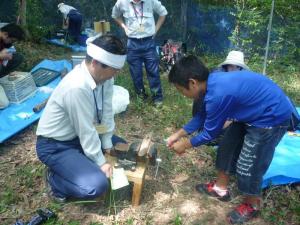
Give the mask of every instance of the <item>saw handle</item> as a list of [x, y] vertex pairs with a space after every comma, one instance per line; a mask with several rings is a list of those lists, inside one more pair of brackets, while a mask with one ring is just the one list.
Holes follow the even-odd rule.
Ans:
[[49, 99], [48, 97], [47, 99], [42, 102], [38, 104], [33, 107], [33, 111], [36, 113], [40, 112], [46, 105]]

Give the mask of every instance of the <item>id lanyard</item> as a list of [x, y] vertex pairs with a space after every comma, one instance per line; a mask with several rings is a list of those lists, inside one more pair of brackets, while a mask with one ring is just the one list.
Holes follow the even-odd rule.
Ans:
[[[96, 115], [98, 124], [101, 124], [101, 120], [98, 113], [98, 107], [96, 97], [95, 92], [93, 89], [94, 103], [95, 101]], [[102, 86], [102, 113], [103, 115], [104, 105], [103, 103], [104, 99], [104, 83]]]
[[145, 2], [141, 1], [141, 13], [139, 13], [135, 7], [133, 2], [131, 2], [131, 4], [133, 8], [135, 15], [135, 16], [138, 22], [138, 14], [142, 15], [141, 16], [141, 19], [140, 26], [142, 26], [143, 18], [143, 3]]

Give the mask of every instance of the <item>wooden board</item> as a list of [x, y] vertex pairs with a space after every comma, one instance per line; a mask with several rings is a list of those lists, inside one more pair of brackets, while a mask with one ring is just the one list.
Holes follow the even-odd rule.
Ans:
[[[132, 200], [132, 206], [137, 206], [140, 204], [140, 200], [142, 192], [142, 190], [144, 182], [146, 168], [146, 164], [143, 162], [138, 162], [135, 171], [125, 170], [125, 173], [129, 181], [134, 183], [133, 189]], [[109, 155], [105, 155], [105, 157], [109, 163], [113, 165], [113, 167], [117, 160], [116, 158]]]

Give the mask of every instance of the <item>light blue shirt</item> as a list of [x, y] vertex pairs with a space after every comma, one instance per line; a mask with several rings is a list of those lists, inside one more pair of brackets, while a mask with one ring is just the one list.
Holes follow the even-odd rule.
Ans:
[[[133, 38], [143, 38], [153, 36], [155, 33], [155, 27], [154, 12], [160, 16], [164, 16], [168, 14], [166, 8], [162, 5], [160, 1], [156, 0], [142, 0], [136, 3], [132, 0], [118, 0], [114, 6], [112, 12], [112, 18], [116, 19], [123, 17], [125, 24], [129, 31], [127, 34], [128, 37]], [[141, 26], [144, 29], [140, 29]]]

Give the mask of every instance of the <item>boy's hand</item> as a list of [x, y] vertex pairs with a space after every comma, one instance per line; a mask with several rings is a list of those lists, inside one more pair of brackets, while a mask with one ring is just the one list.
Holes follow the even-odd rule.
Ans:
[[176, 133], [172, 134], [168, 139], [167, 137], [167, 147], [172, 148], [173, 144], [176, 142], [182, 137], [186, 136], [187, 134], [185, 130], [181, 128], [182, 129], [179, 129]]
[[225, 122], [223, 126], [223, 129], [225, 129], [231, 125], [233, 121], [228, 120], [226, 121]]
[[178, 133], [176, 133], [172, 134], [169, 138], [168, 136], [166, 143], [167, 141], [166, 145], [167, 143], [167, 147], [172, 148], [175, 142], [177, 142], [180, 137], [179, 137]]
[[183, 139], [181, 139], [181, 140], [174, 143], [172, 147], [172, 148], [176, 153], [180, 155], [186, 152], [185, 151], [185, 150], [191, 148], [192, 146], [192, 144], [191, 144], [189, 139], [185, 138]]

